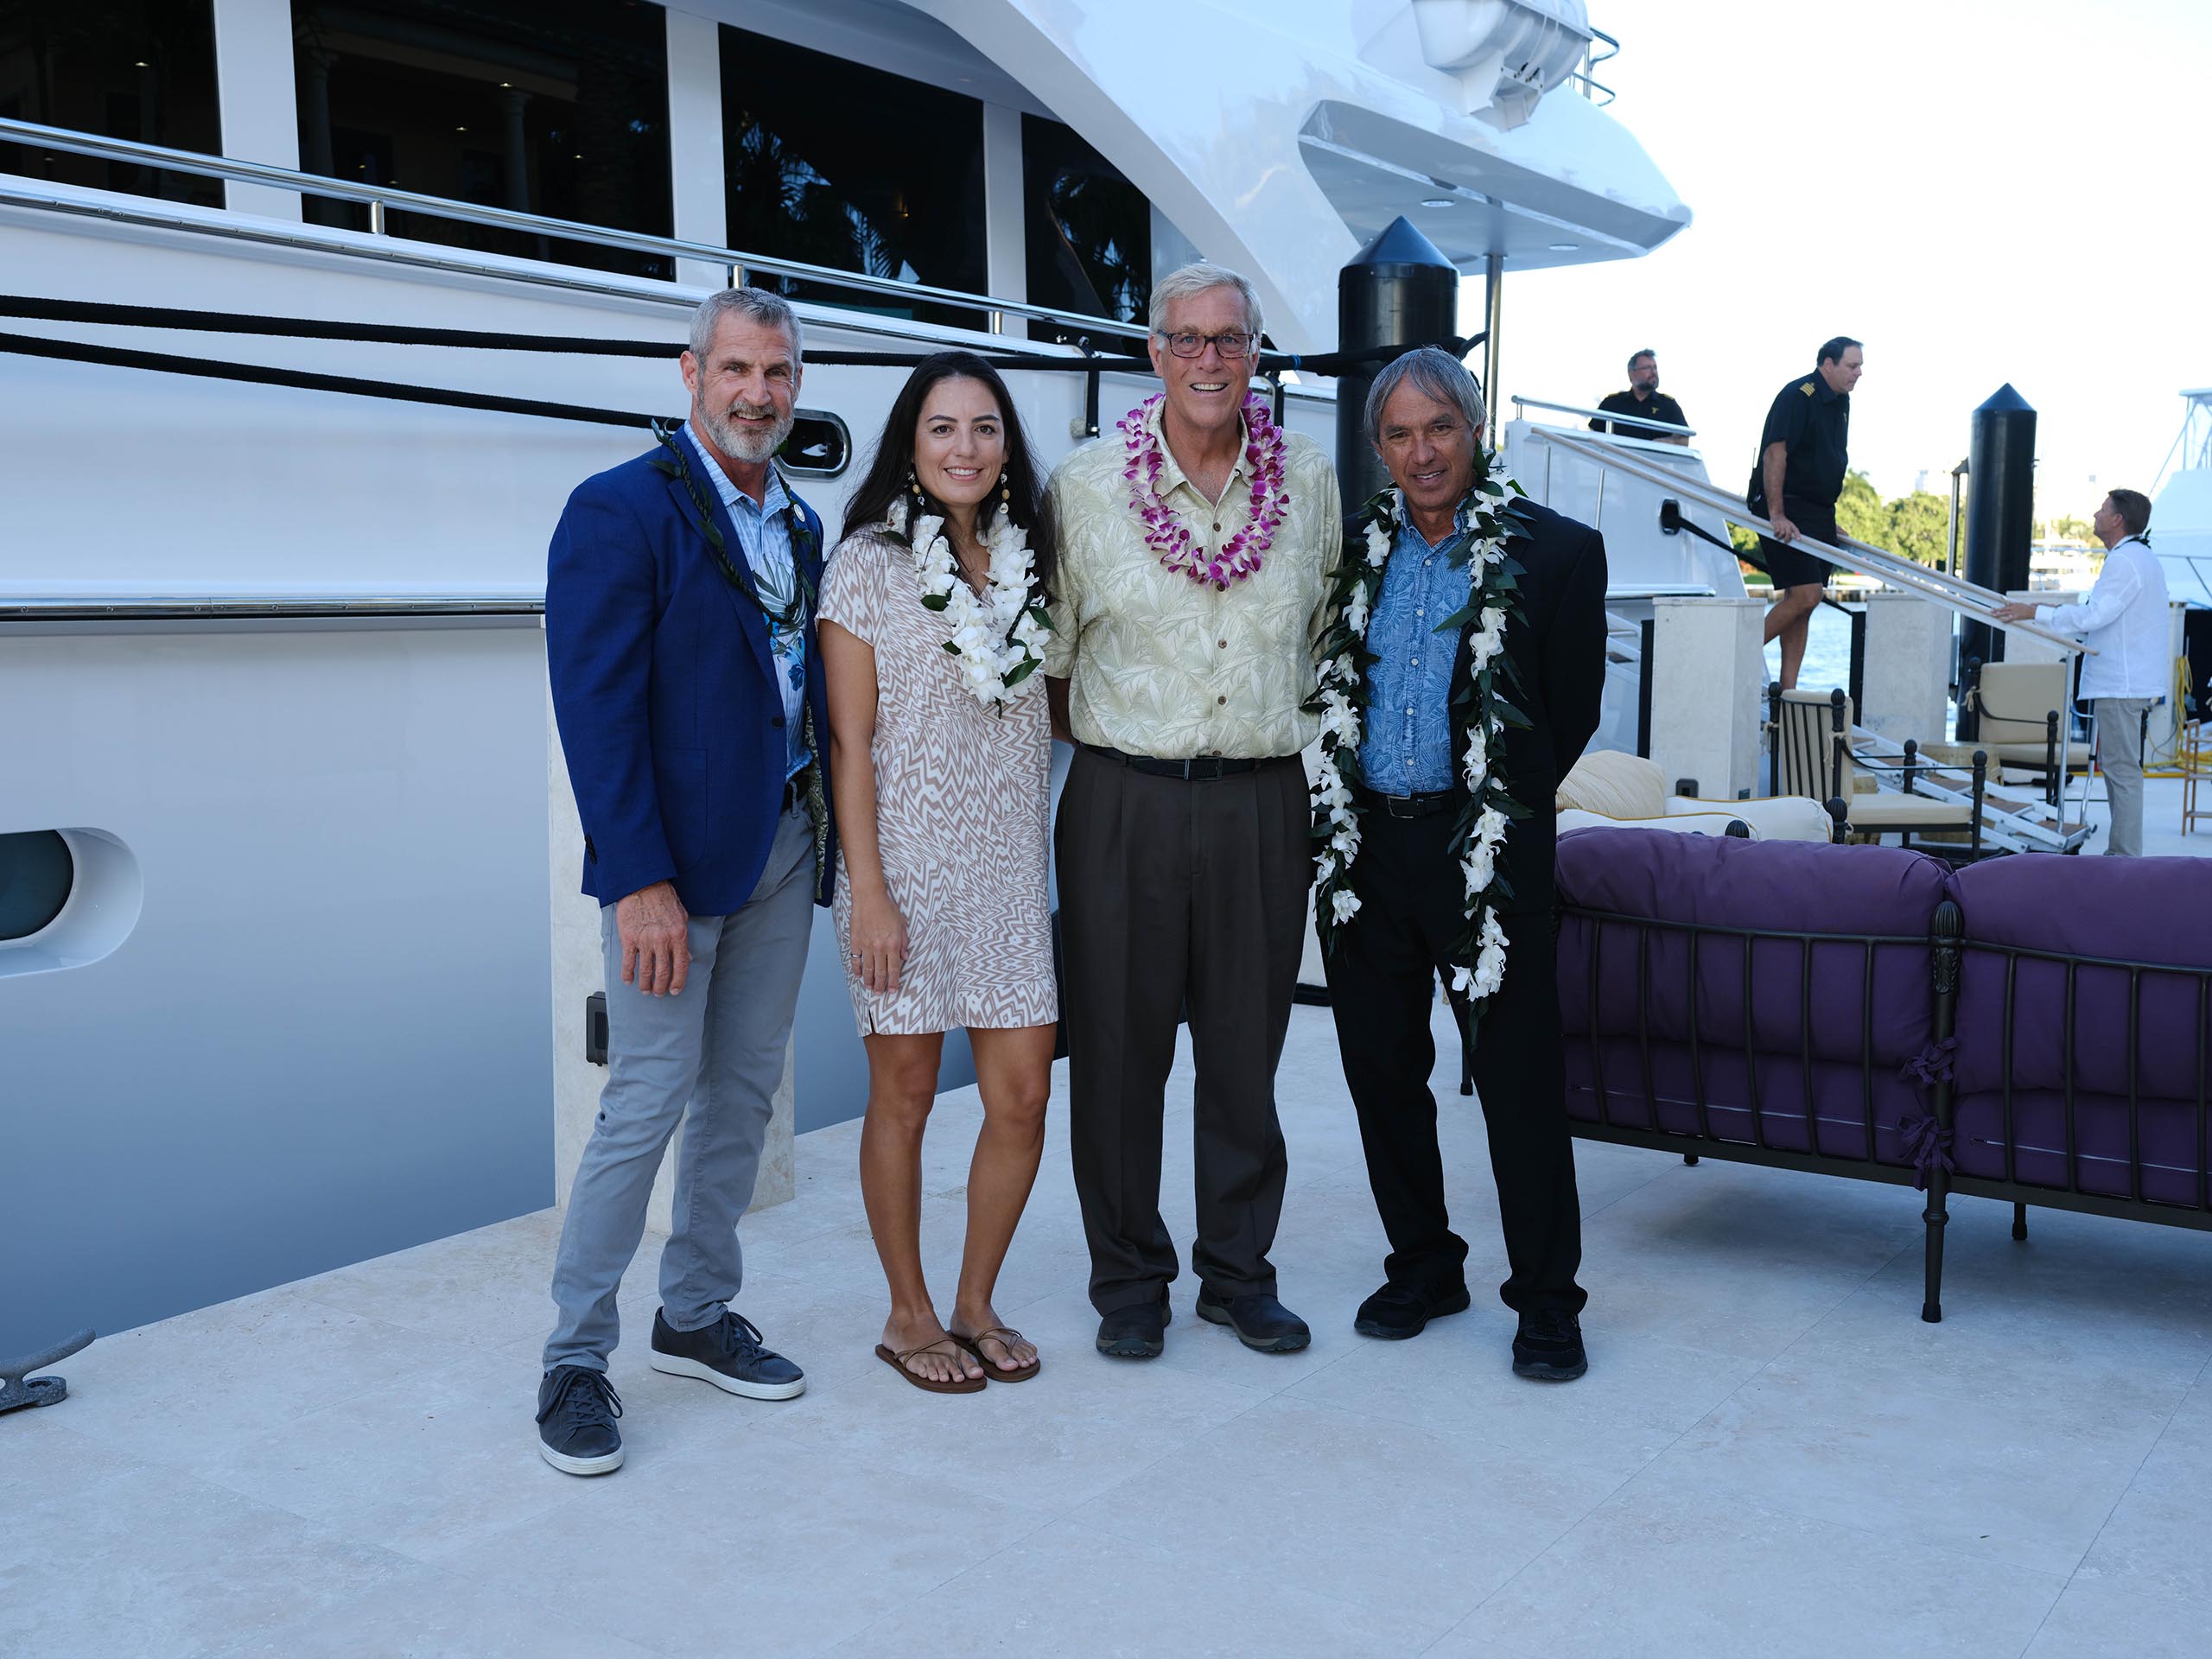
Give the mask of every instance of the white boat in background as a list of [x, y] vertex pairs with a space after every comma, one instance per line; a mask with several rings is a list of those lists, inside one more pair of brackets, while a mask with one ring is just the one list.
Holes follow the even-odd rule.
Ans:
[[2183, 428], [2161, 471], [2163, 478], [2153, 499], [2151, 540], [2165, 576], [2171, 598], [2199, 607], [2212, 607], [2212, 387], [2183, 391], [2185, 410]]
[[[1184, 1], [1169, 7], [1016, 0], [192, 0], [126, 9], [32, 0], [0, 31], [0, 1211], [45, 1249], [0, 1255], [0, 1353], [89, 1322], [112, 1330], [544, 1206], [556, 1192], [550, 1103], [589, 1123], [582, 980], [597, 963], [557, 752], [549, 764], [540, 611], [545, 537], [574, 483], [639, 451], [645, 416], [683, 412], [671, 353], [700, 296], [734, 279], [781, 288], [804, 315], [810, 358], [790, 470], [830, 524], [905, 370], [837, 359], [968, 346], [1021, 360], [1016, 395], [1048, 461], [1146, 394], [1142, 376], [1082, 370], [1087, 354], [1138, 349], [1153, 276], [1200, 253], [1256, 281], [1276, 347], [1309, 354], [1334, 346], [1336, 272], [1370, 236], [1402, 215], [1488, 290], [1486, 372], [1497, 378], [1507, 287], [1552, 268], [1642, 255], [1689, 220], [1590, 72], [1612, 48], [1575, 0]], [[1662, 593], [1741, 590], [1732, 563], [1658, 528], [1655, 491], [1602, 503], [1620, 607]], [[802, 1128], [857, 1113], [863, 1072], [832, 952], [818, 947], [801, 1004], [796, 1091]], [[1332, 442], [1331, 385], [1285, 374], [1286, 420]], [[645, 346], [645, 356], [529, 347], [562, 341]]]

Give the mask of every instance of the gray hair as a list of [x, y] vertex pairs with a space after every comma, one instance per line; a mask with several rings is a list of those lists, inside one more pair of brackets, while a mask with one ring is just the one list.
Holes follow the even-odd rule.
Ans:
[[1239, 273], [1224, 266], [1201, 262], [1182, 266], [1159, 279], [1152, 288], [1147, 323], [1154, 334], [1166, 334], [1168, 310], [1174, 303], [1224, 287], [1234, 288], [1242, 296], [1249, 333], [1256, 338], [1263, 332], [1262, 308], [1254, 283]]
[[734, 313], [762, 326], [781, 328], [789, 341], [795, 359], [804, 358], [801, 324], [791, 305], [779, 296], [754, 288], [731, 288], [709, 295], [696, 308], [690, 321], [689, 346], [694, 358], [702, 359], [708, 355], [721, 318]]
[[1404, 353], [1384, 366], [1377, 375], [1367, 397], [1363, 415], [1365, 434], [1370, 444], [1377, 443], [1382, 411], [1390, 396], [1408, 380], [1417, 390], [1440, 402], [1457, 406], [1471, 428], [1484, 426], [1488, 416], [1483, 393], [1474, 377], [1461, 360], [1439, 347], [1423, 346]]

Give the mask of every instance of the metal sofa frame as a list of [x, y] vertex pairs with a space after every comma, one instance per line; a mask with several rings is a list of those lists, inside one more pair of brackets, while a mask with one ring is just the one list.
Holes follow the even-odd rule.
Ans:
[[[1936, 907], [1926, 938], [1746, 929], [1666, 920], [1562, 904], [1559, 913], [1593, 923], [1589, 969], [1591, 1007], [1596, 1006], [1606, 930], [1635, 929], [1638, 957], [1636, 1030], [1647, 1126], [1617, 1122], [1605, 1081], [1605, 1039], [1592, 1019], [1587, 1040], [1599, 1122], [1568, 1116], [1570, 1133], [1581, 1139], [1675, 1153], [1693, 1166], [1703, 1157], [1898, 1185], [1925, 1183], [1923, 1321], [1940, 1322], [1943, 1244], [1950, 1196], [1962, 1194], [2012, 1203], [2014, 1239], [2026, 1239], [2029, 1205], [2212, 1231], [2212, 967], [2188, 968], [1965, 941], [1959, 905], [1947, 899]], [[1926, 1109], [1935, 1125], [1931, 1152], [1912, 1166], [1878, 1162], [1873, 1087], [1873, 954], [1881, 946], [1926, 944], [1931, 951], [1931, 1024], [1937, 1044], [1957, 1037], [1961, 968], [1967, 952], [1987, 953], [2007, 959], [2003, 1030], [1967, 1035], [2003, 1042], [2005, 1179], [1994, 1179], [1956, 1173], [1948, 1155], [1955, 1127], [1955, 1090], [1947, 1065], [1927, 1085]], [[2140, 985], [2145, 975], [2174, 976], [2196, 982], [2196, 1203], [2183, 1205], [2145, 1198], [2136, 1084], [2140, 1051]], [[2074, 1006], [2078, 970], [2091, 965], [2125, 970], [2130, 974], [2129, 1140], [2132, 1197], [2119, 1198], [2083, 1188], [2075, 1110]], [[2018, 962], [2025, 958], [2068, 965], [2063, 1058], [2068, 1181], [2064, 1188], [2024, 1182], [2017, 1176], [2012, 1058]], [[1855, 1157], [1821, 1151], [1813, 1085], [1811, 962], [1814, 945], [1860, 945], [1865, 961], [1860, 1038], [1865, 1152]], [[1802, 951], [1799, 1014], [1808, 1151], [1770, 1144], [1759, 1096], [1751, 954], [1756, 941], [1796, 943]], [[1701, 940], [1743, 952], [1745, 963], [1742, 1048], [1753, 1139], [1747, 1142], [1715, 1133], [1706, 1094], [1698, 1014], [1696, 958]], [[1662, 1128], [1652, 1067], [1650, 938], [1654, 930], [1687, 934], [1690, 941], [1688, 1043], [1699, 1130], [1688, 1134]]]

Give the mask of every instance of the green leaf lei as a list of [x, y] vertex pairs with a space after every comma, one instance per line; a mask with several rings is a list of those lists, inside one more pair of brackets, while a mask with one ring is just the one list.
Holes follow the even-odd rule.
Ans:
[[[1434, 627], [1455, 642], [1455, 676], [1450, 709], [1453, 730], [1466, 739], [1455, 768], [1465, 794], [1448, 845], [1463, 872], [1465, 928], [1452, 947], [1452, 990], [1468, 998], [1470, 1033], [1503, 977], [1508, 943], [1498, 913], [1513, 892], [1497, 864], [1497, 852], [1511, 822], [1530, 816], [1496, 772], [1497, 747], [1507, 728], [1531, 725], [1512, 698], [1524, 695], [1517, 665], [1503, 648], [1503, 634], [1518, 613], [1520, 567], [1506, 545], [1531, 533], [1510, 504], [1521, 487], [1478, 454], [1477, 475], [1461, 506], [1468, 524], [1443, 550], [1450, 565], [1471, 565], [1469, 602]], [[1368, 671], [1378, 659], [1364, 642], [1405, 510], [1402, 494], [1394, 488], [1380, 492], [1363, 505], [1328, 595], [1317, 692], [1305, 707], [1321, 716], [1319, 774], [1312, 786], [1318, 931], [1325, 950], [1332, 951], [1362, 906], [1353, 873], [1361, 839], [1359, 750], [1370, 693]], [[1461, 673], [1458, 636], [1471, 626]]]

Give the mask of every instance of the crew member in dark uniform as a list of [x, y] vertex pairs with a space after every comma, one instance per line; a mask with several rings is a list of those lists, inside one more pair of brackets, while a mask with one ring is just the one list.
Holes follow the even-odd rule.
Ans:
[[[1606, 396], [1597, 407], [1608, 414], [1642, 415], [1669, 424], [1685, 428], [1688, 425], [1678, 401], [1657, 391], [1659, 377], [1654, 352], [1647, 348], [1635, 353], [1628, 361], [1629, 389]], [[1688, 446], [1688, 436], [1631, 421], [1592, 420], [1590, 429], [1619, 435]]]
[[1827, 562], [1792, 544], [1806, 535], [1833, 546], [1838, 539], [1835, 509], [1847, 472], [1848, 396], [1863, 372], [1862, 343], [1840, 335], [1820, 346], [1815, 375], [1795, 378], [1777, 394], [1768, 412], [1746, 497], [1751, 509], [1769, 519], [1776, 534], [1760, 540], [1777, 599], [1765, 617], [1764, 639], [1781, 639], [1781, 685], [1794, 690], [1807, 645], [1810, 615], [1821, 598], [1834, 568]]

